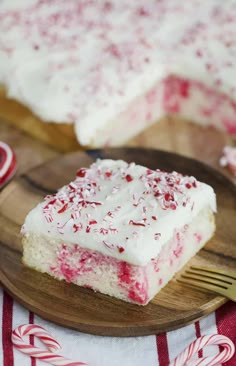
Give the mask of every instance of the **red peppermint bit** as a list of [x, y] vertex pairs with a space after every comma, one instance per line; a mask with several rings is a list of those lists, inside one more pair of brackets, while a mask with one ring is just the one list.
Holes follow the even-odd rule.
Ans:
[[195, 189], [197, 186], [197, 184], [195, 180], [192, 182], [192, 185]]
[[149, 175], [153, 173], [154, 172], [150, 169], [147, 169], [146, 172], [147, 175]]
[[125, 252], [124, 251], [125, 249], [121, 246], [117, 246], [119, 253]]
[[110, 227], [109, 229], [112, 234], [118, 233], [118, 230], [116, 228], [112, 228]]
[[152, 216], [152, 219], [156, 221], [157, 219], [157, 217], [156, 216]]
[[71, 184], [69, 184], [68, 188], [69, 186], [70, 190], [75, 191], [77, 189]]
[[97, 185], [97, 183], [96, 182], [92, 182], [92, 185], [96, 187]]
[[89, 233], [91, 230], [90, 226], [87, 226], [86, 229], [86, 233]]
[[58, 200], [56, 198], [54, 199], [49, 202], [48, 201], [48, 205], [52, 205]]
[[102, 203], [101, 202], [91, 201], [87, 201], [83, 200], [79, 202], [83, 207], [89, 204], [94, 205], [102, 205]]
[[185, 186], [188, 190], [189, 189], [193, 186], [189, 183], [186, 183]]
[[165, 192], [164, 199], [167, 201], [174, 201], [174, 198], [172, 194], [168, 192], [166, 194]]
[[105, 171], [105, 176], [108, 178], [112, 176], [112, 172], [110, 171], [106, 172]]
[[146, 225], [143, 223], [139, 222], [135, 222], [132, 220], [130, 220], [129, 223], [131, 225], [137, 226], [141, 226], [145, 227]]
[[125, 177], [125, 178], [127, 182], [131, 182], [133, 179], [134, 178], [130, 175], [128, 173]]
[[50, 201], [44, 206], [43, 210], [44, 209], [45, 210], [49, 208], [49, 205], [53, 205], [57, 200], [58, 199], [54, 199]]
[[76, 225], [75, 223], [73, 226], [74, 232], [77, 232], [81, 230], [82, 228], [82, 224]]
[[48, 223], [52, 222], [53, 220], [52, 215], [51, 214], [47, 214], [46, 216], [45, 214], [45, 218]]
[[114, 216], [112, 212], [110, 210], [107, 214], [107, 216], [112, 217], [113, 219]]
[[86, 169], [85, 168], [81, 168], [76, 174], [77, 177], [85, 177], [86, 173]]
[[104, 228], [102, 228], [101, 227], [100, 232], [102, 235], [107, 235], [108, 234], [108, 230]]
[[176, 210], [177, 206], [175, 203], [171, 203], [170, 207], [172, 210]]
[[59, 210], [58, 211], [59, 214], [65, 212], [68, 206], [68, 203], [67, 203]]
[[91, 220], [90, 222], [89, 220], [89, 225], [93, 225], [98, 223], [97, 222], [96, 220]]

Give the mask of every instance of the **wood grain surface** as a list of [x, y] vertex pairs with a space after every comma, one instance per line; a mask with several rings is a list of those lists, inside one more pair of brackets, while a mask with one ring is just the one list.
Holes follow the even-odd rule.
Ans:
[[71, 327], [82, 331], [95, 334], [117, 336], [132, 336], [154, 334], [180, 327], [196, 320], [213, 311], [227, 301], [224, 297], [202, 290], [198, 290], [183, 286], [173, 280], [145, 307], [126, 303], [111, 297], [61, 281], [57, 281], [49, 276], [24, 267], [21, 263], [21, 243], [20, 228], [28, 211], [48, 193], [53, 192], [74, 177], [75, 171], [82, 166], [88, 166], [95, 158], [120, 158], [129, 162], [134, 161], [154, 169], [158, 168], [170, 171], [176, 170], [186, 174], [194, 175], [199, 179], [212, 185], [217, 193], [218, 211], [216, 218], [217, 230], [214, 237], [189, 263], [198, 265], [217, 266], [227, 269], [235, 269], [236, 257], [236, 227], [235, 223], [236, 201], [236, 187], [225, 177], [208, 166], [176, 154], [148, 149], [132, 149], [125, 148], [121, 149], [92, 150], [87, 152], [77, 152], [67, 155], [60, 156], [20, 175], [5, 188], [0, 195], [0, 226], [1, 232], [0, 255], [0, 278], [3, 285], [14, 297], [26, 307], [44, 318], [67, 327]]

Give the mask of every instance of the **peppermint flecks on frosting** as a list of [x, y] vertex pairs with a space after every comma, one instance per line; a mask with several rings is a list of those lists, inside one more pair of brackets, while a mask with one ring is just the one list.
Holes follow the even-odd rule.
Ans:
[[[90, 219], [92, 214], [87, 213], [88, 208], [94, 210], [99, 206], [103, 205], [100, 195], [101, 190], [105, 190], [105, 200], [110, 197], [110, 194], [114, 195], [120, 193], [132, 182], [134, 183], [129, 195], [130, 205], [135, 208], [139, 213], [139, 219], [130, 219], [126, 221], [128, 225], [143, 227], [150, 226], [151, 222], [159, 220], [156, 215], [148, 215], [147, 201], [154, 200], [162, 210], [176, 210], [180, 204], [184, 207], [190, 202], [189, 190], [197, 188], [196, 178], [185, 176], [175, 172], [169, 173], [159, 170], [155, 170], [146, 169], [145, 173], [130, 175], [130, 169], [135, 169], [135, 164], [116, 164], [113, 169], [108, 171], [103, 169], [103, 163], [98, 161], [89, 168], [81, 168], [76, 174], [76, 179], [70, 183], [56, 194], [45, 198], [46, 203], [43, 209], [43, 213], [47, 222], [52, 222], [55, 216], [58, 220], [58, 214], [69, 213], [69, 220], [62, 225], [58, 224], [58, 231], [63, 235], [63, 229], [66, 225], [70, 225], [75, 232], [83, 230], [88, 234], [92, 230], [102, 235], [107, 235], [109, 232], [115, 234], [119, 231], [117, 227], [112, 227], [116, 222], [117, 216], [122, 207], [119, 205], [112, 210], [107, 211], [100, 219]], [[105, 228], [101, 226], [98, 231], [97, 225], [101, 225], [108, 222], [109, 227]], [[139, 193], [135, 190], [137, 181], [142, 190]], [[88, 219], [86, 223], [82, 223], [87, 216]], [[109, 182], [104, 189], [105, 182]], [[140, 211], [137, 206], [142, 206]], [[157, 238], [157, 233], [154, 238]]]
[[100, 251], [105, 254], [136, 264], [143, 264], [158, 254], [162, 246], [169, 239], [176, 228], [182, 227], [190, 222], [199, 212], [203, 208], [207, 206], [215, 212], [216, 207], [214, 191], [211, 187], [198, 181], [193, 177], [180, 174], [176, 172], [169, 173], [161, 170], [152, 170], [134, 163], [127, 163], [121, 160], [105, 160], [98, 160], [89, 167], [84, 167], [79, 169], [74, 180], [53, 195], [46, 196], [44, 201], [29, 213], [25, 221], [24, 230], [25, 235], [33, 227], [38, 232], [51, 235], [60, 240], [77, 243], [82, 247]]

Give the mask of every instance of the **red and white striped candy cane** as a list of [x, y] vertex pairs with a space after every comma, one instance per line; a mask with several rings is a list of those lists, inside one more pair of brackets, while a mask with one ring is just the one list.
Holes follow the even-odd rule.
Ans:
[[[199, 338], [189, 345], [181, 354], [176, 357], [174, 361], [171, 362], [169, 366], [216, 366], [221, 364], [229, 360], [233, 355], [235, 351], [235, 347], [232, 341], [228, 337], [221, 335], [211, 335], [203, 336]], [[215, 356], [211, 356], [203, 358], [197, 359], [191, 361], [193, 355], [208, 345], [219, 345], [223, 347], [222, 353], [220, 352]]]
[[[53, 353], [61, 349], [60, 345], [45, 329], [40, 326], [32, 324], [24, 324], [26, 325], [21, 325], [15, 329], [12, 333], [12, 342], [15, 347], [21, 352], [55, 366], [89, 366], [82, 362], [74, 362], [60, 355]], [[24, 340], [24, 336], [33, 335], [41, 340], [47, 347], [48, 351], [37, 347], [30, 344]]]
[[10, 147], [10, 146], [5, 143], [0, 141], [0, 188], [12, 177], [16, 169], [16, 157], [13, 150]]

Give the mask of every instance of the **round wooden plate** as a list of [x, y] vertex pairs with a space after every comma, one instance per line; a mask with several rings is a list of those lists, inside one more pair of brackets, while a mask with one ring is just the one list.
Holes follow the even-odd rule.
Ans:
[[156, 150], [122, 148], [118, 149], [92, 150], [85, 152], [78, 152], [63, 156], [37, 167], [13, 181], [3, 190], [0, 196], [0, 228], [1, 232], [0, 255], [0, 279], [8, 292], [27, 308], [46, 319], [64, 326], [74, 328], [84, 332], [101, 335], [118, 336], [133, 336], [154, 334], [178, 328], [196, 320], [213, 311], [227, 301], [225, 298], [212, 293], [187, 287], [180, 284], [174, 279], [145, 307], [126, 303], [111, 297], [61, 281], [57, 281], [49, 276], [24, 267], [21, 263], [21, 246], [20, 227], [24, 221], [26, 213], [47, 194], [53, 192], [74, 178], [75, 172], [79, 167], [87, 166], [97, 158], [123, 159], [129, 162], [133, 161], [153, 169], [158, 168], [169, 171], [175, 170], [187, 174], [194, 175], [200, 180], [212, 185], [216, 191], [218, 204], [218, 212], [216, 218], [217, 230], [213, 239], [190, 261], [195, 264], [214, 266], [231, 269], [235, 269], [236, 251], [236, 227], [235, 223], [236, 201], [236, 188], [227, 178], [211, 168], [197, 161], [174, 154]]

